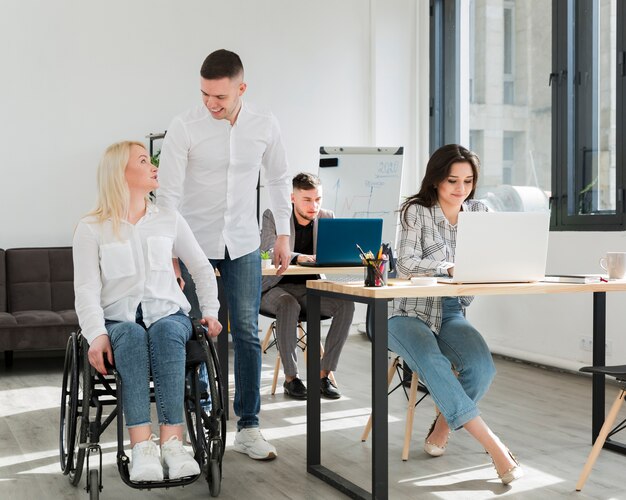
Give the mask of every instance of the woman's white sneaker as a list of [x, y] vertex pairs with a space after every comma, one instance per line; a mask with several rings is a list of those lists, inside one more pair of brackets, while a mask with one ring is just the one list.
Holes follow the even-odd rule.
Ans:
[[134, 444], [132, 451], [131, 467], [130, 476], [130, 480], [135, 482], [146, 481], [163, 481], [163, 468], [159, 456], [159, 451], [157, 446], [152, 440], [148, 440]]
[[182, 442], [176, 436], [172, 436], [169, 440], [161, 445], [161, 453], [164, 473], [171, 479], [176, 479], [189, 476], [197, 475], [201, 472], [199, 465], [190, 453], [184, 449]]
[[250, 457], [257, 460], [271, 460], [277, 457], [277, 453], [275, 447], [266, 441], [263, 437], [258, 427], [253, 427], [249, 428], [243, 428], [236, 433], [234, 444], [234, 450], [238, 452], [246, 454]]

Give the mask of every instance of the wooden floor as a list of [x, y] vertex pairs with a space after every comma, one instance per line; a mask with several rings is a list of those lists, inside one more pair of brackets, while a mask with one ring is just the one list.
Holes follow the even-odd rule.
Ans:
[[[501, 497], [516, 499], [626, 499], [626, 456], [603, 450], [583, 493], [574, 492], [575, 482], [590, 449], [590, 380], [581, 376], [551, 371], [508, 360], [496, 359], [498, 373], [492, 388], [481, 404], [484, 418], [524, 465], [526, 476], [507, 488], [499, 482], [488, 456], [464, 431], [454, 432], [445, 456], [435, 459], [423, 454], [421, 444], [433, 417], [433, 403], [427, 398], [417, 409], [410, 458], [406, 463], [400, 459], [404, 426], [405, 399], [401, 393], [392, 394], [389, 401], [389, 454], [390, 498], [451, 499], [483, 499]], [[32, 359], [17, 357], [11, 371], [0, 365], [0, 499], [65, 499], [86, 498], [83, 479], [78, 488], [72, 487], [60, 471], [58, 460], [58, 408], [62, 368], [62, 357]], [[271, 462], [256, 462], [231, 450], [235, 421], [229, 421], [221, 499], [332, 499], [346, 497], [305, 472], [305, 403], [285, 399], [282, 393], [269, 395], [274, 355], [264, 358], [261, 424], [265, 436], [277, 446], [279, 458]], [[323, 463], [367, 489], [370, 485], [370, 443], [360, 443], [360, 435], [369, 413], [369, 342], [359, 333], [350, 336], [336, 376], [344, 397], [337, 401], [323, 401]], [[191, 499], [208, 498], [207, 486], [203, 479], [183, 489], [140, 491], [133, 490], [123, 484], [115, 466], [115, 435], [109, 430], [103, 438], [105, 445], [102, 499], [166, 498]], [[607, 400], [612, 401], [617, 388], [609, 386]]]

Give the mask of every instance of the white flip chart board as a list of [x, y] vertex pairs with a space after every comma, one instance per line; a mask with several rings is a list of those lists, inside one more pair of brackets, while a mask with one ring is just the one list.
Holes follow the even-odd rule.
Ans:
[[383, 242], [389, 242], [395, 249], [398, 224], [398, 211], [400, 200], [403, 158], [403, 147], [321, 147], [319, 175], [323, 188], [323, 207], [334, 211], [336, 217], [359, 218], [383, 218]]

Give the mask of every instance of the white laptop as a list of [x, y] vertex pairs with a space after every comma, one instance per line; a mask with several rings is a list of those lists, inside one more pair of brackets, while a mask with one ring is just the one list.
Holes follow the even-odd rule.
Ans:
[[460, 212], [458, 220], [454, 276], [437, 278], [440, 283], [451, 283], [531, 282], [543, 280], [545, 275], [549, 230], [550, 212]]

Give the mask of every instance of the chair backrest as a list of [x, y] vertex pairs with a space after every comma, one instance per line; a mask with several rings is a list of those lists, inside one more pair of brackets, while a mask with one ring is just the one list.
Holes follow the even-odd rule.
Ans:
[[7, 312], [7, 306], [6, 279], [5, 256], [5, 251], [2, 249], [0, 249], [0, 312]]
[[6, 279], [8, 295], [8, 311], [13, 312], [31, 310], [41, 310], [58, 311], [74, 309], [73, 268], [72, 247], [53, 247], [51, 248], [19, 248], [6, 250]]

